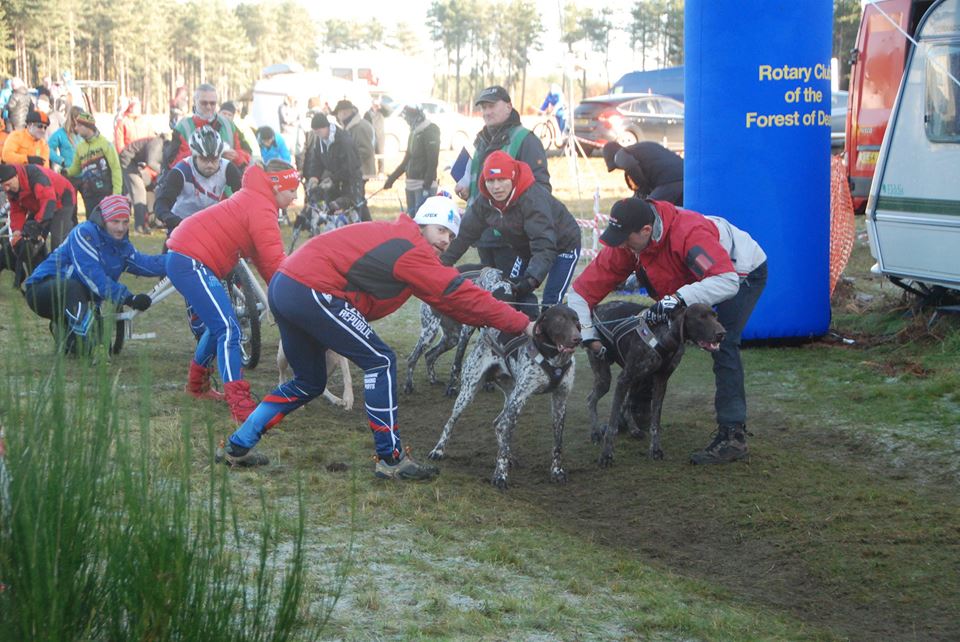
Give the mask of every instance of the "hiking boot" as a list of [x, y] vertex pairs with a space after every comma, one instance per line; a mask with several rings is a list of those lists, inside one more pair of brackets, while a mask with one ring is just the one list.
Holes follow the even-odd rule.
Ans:
[[404, 455], [400, 455], [401, 459], [390, 462], [378, 456], [375, 471], [375, 477], [382, 479], [411, 480], [429, 480], [439, 475], [439, 468], [428, 464], [419, 464], [410, 456], [409, 451]]
[[692, 453], [689, 460], [693, 464], [721, 464], [733, 462], [748, 458], [749, 454], [746, 439], [747, 432], [744, 424], [735, 424], [733, 425], [723, 425], [719, 426], [713, 440], [704, 450]]
[[235, 380], [237, 381], [227, 382], [224, 386], [226, 400], [230, 408], [232, 417], [237, 424], [242, 424], [257, 407], [257, 402], [253, 400], [251, 396], [249, 382], [242, 380]]
[[264, 466], [269, 464], [269, 458], [261, 453], [254, 451], [253, 449], [237, 446], [231, 442], [221, 442], [221, 446], [216, 449], [215, 458], [215, 463], [224, 463], [231, 467], [249, 467]]
[[194, 361], [191, 361], [185, 392], [198, 399], [205, 399], [221, 401], [226, 399], [224, 394], [212, 388], [211, 384], [212, 368], [206, 368], [198, 364]]

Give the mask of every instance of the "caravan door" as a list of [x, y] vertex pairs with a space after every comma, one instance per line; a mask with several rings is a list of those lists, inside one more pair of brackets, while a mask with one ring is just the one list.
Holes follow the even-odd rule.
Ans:
[[960, 10], [960, 0], [942, 0], [931, 7], [917, 33], [917, 46], [909, 55], [906, 71], [882, 146], [867, 205], [867, 226], [876, 268], [887, 277], [960, 289], [960, 146]]

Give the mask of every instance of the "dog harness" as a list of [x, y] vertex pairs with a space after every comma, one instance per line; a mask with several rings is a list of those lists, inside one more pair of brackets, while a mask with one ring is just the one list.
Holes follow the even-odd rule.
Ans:
[[600, 320], [596, 315], [592, 314], [593, 326], [599, 330], [604, 347], [611, 351], [615, 362], [623, 368], [625, 361], [625, 356], [620, 346], [622, 339], [632, 332], [636, 332], [644, 343], [659, 353], [658, 347], [660, 343], [655, 334], [642, 316], [633, 316], [622, 319], [605, 322]]
[[[489, 330], [482, 333], [482, 335], [495, 354], [502, 359], [509, 367], [510, 357], [516, 355], [521, 349], [525, 349], [528, 355], [544, 372], [548, 378], [549, 384], [541, 393], [551, 392], [555, 390], [574, 361], [568, 360], [562, 364], [553, 364], [549, 361], [561, 353], [558, 349], [546, 343], [540, 343], [527, 337], [523, 334], [507, 334], [500, 331]], [[515, 378], [514, 372], [508, 373]]]

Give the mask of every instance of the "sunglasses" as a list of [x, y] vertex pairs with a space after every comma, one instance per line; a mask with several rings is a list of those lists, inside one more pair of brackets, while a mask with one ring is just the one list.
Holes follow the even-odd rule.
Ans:
[[218, 101], [198, 101], [198, 105], [205, 107], [216, 107], [218, 103], [216, 102]]

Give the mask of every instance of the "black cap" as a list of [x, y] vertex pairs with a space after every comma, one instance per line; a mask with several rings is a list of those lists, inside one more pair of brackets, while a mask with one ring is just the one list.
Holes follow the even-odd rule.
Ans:
[[600, 241], [604, 244], [611, 247], [617, 247], [623, 244], [631, 234], [640, 230], [646, 225], [653, 225], [656, 217], [653, 207], [641, 198], [632, 197], [617, 201], [610, 210], [610, 223], [601, 236]]
[[16, 171], [14, 165], [5, 164], [0, 164], [0, 182], [5, 182], [11, 179], [16, 175]]
[[338, 112], [341, 110], [353, 110], [357, 108], [353, 104], [350, 100], [344, 99], [340, 99], [337, 103], [334, 109], [334, 113]]
[[493, 103], [501, 100], [508, 103], [512, 102], [506, 89], [501, 86], [492, 86], [484, 89], [478, 94], [475, 102], [475, 106], [485, 102]]
[[317, 113], [312, 117], [311, 122], [311, 129], [318, 129], [325, 128], [330, 126], [328, 119], [326, 115], [322, 113]]

